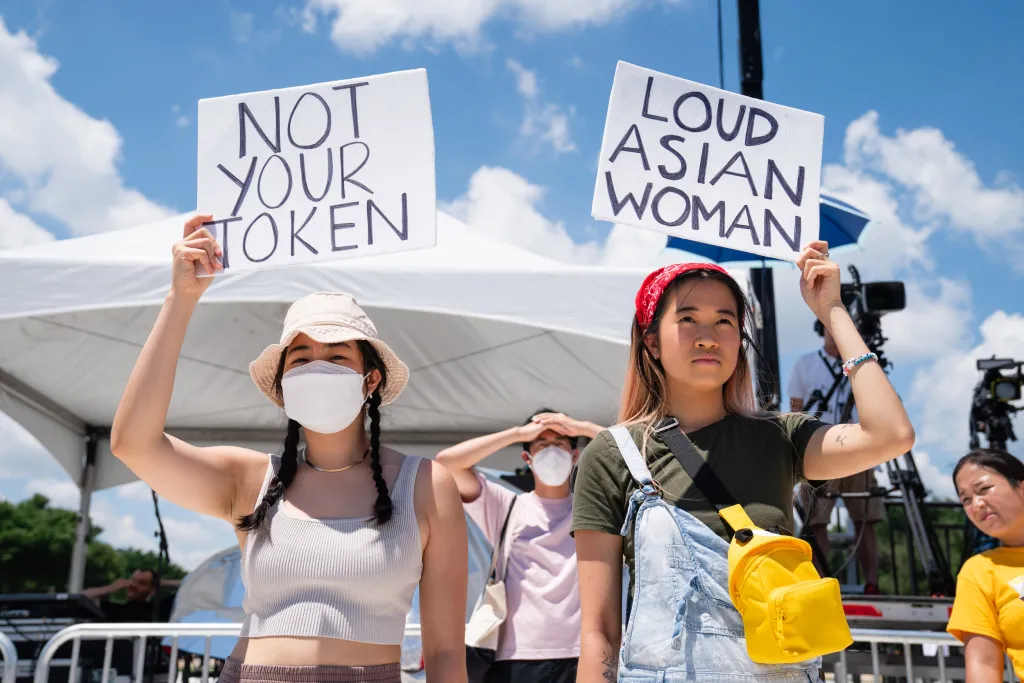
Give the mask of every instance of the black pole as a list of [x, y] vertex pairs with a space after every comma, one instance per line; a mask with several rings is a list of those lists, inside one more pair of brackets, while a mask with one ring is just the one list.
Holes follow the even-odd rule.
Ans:
[[[758, 343], [765, 367], [760, 368], [757, 387], [758, 401], [762, 408], [777, 410], [782, 402], [779, 381], [779, 356], [775, 306], [773, 275], [771, 268], [752, 268], [750, 272], [754, 293], [758, 300], [761, 312], [761, 327]], [[738, 9], [741, 94], [763, 100], [763, 69], [759, 14], [759, 0], [737, 0]]]

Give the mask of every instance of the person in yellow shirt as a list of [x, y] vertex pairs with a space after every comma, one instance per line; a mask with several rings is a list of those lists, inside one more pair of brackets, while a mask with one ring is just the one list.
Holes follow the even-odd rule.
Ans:
[[1002, 546], [974, 556], [966, 561], [958, 574], [955, 600], [946, 631], [965, 644], [966, 676], [969, 683], [993, 683], [1004, 681], [1004, 654], [1008, 654], [1017, 677], [1024, 677], [1024, 463], [1003, 450], [979, 449], [963, 457], [954, 468], [953, 479], [966, 515], [978, 529], [1000, 541]]

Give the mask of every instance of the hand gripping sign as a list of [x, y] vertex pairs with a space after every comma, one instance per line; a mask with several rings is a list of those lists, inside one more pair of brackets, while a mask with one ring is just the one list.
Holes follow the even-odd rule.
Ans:
[[819, 115], [750, 98], [625, 63], [618, 62], [605, 127], [592, 210], [594, 218], [655, 230], [691, 240], [796, 262], [803, 246], [819, 237], [819, 185], [824, 119]]
[[336, 82], [200, 100], [198, 114], [198, 209], [215, 217], [208, 226], [222, 246], [225, 271], [242, 271], [297, 263], [375, 255], [436, 245], [436, 205], [433, 133], [426, 71], [421, 69]]

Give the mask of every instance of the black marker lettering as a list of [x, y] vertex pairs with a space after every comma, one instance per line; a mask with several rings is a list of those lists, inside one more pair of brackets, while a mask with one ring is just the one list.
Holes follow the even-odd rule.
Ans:
[[746, 110], [746, 105], [740, 105], [735, 123], [732, 131], [726, 132], [723, 127], [724, 108], [725, 100], [720, 98], [717, 108], [717, 129], [720, 137], [725, 141], [731, 141], [736, 138], [740, 130], [744, 114]]
[[358, 248], [358, 245], [350, 245], [338, 246], [336, 240], [336, 231], [344, 229], [349, 229], [355, 227], [355, 223], [351, 222], [342, 223], [338, 223], [335, 217], [335, 210], [340, 209], [358, 206], [359, 202], [350, 202], [342, 204], [334, 205], [330, 206], [331, 239], [332, 251], [344, 251]]
[[685, 137], [674, 135], [665, 135], [660, 140], [661, 146], [675, 156], [679, 163], [679, 171], [668, 172], [666, 165], [659, 165], [658, 168], [660, 174], [664, 179], [673, 181], [681, 179], [685, 176], [687, 166], [683, 154], [670, 145], [671, 142], [685, 143]]
[[308, 187], [307, 175], [305, 163], [305, 152], [299, 154], [300, 168], [300, 176], [303, 189], [305, 195], [310, 201], [319, 202], [325, 197], [330, 188], [333, 176], [333, 158], [332, 149], [326, 149], [327, 169], [327, 176], [323, 192], [317, 197], [313, 196]]
[[[758, 197], [751, 173], [742, 151], [737, 151], [726, 165], [710, 182], [712, 186], [716, 184], [719, 179], [724, 175], [729, 175], [746, 178], [753, 196]], [[743, 173], [734, 172], [729, 170], [737, 159], [742, 163], [743, 169]]]
[[[687, 194], [681, 190], [671, 186], [667, 186], [658, 192], [654, 197], [651, 204], [652, 215], [657, 222], [667, 227], [675, 227], [681, 225], [686, 222], [690, 212], [690, 200]], [[667, 194], [674, 194], [682, 198], [686, 205], [677, 219], [670, 221], [663, 219], [659, 208], [661, 200]]]
[[709, 143], [705, 141], [702, 145], [702, 151], [698, 174], [698, 184], [704, 184], [706, 175], [708, 161], [709, 159]]
[[[318, 94], [314, 92], [304, 92], [298, 99], [294, 105], [290, 114], [287, 127], [288, 138], [291, 144], [296, 147], [302, 149], [314, 149], [320, 146], [329, 136], [331, 129], [331, 111], [325, 100]], [[295, 114], [301, 103], [307, 96], [311, 96], [317, 99], [323, 107], [326, 116], [325, 127], [323, 132], [320, 138], [311, 144], [304, 145], [295, 141], [292, 131], [292, 124]]]
[[801, 241], [802, 222], [800, 216], [796, 216], [794, 226], [793, 235], [792, 240], [782, 227], [780, 222], [775, 218], [770, 209], [766, 208], [765, 211], [764, 236], [764, 244], [767, 248], [772, 245], [772, 226], [776, 229], [793, 252], [798, 252]]
[[[354, 141], [341, 146], [339, 155], [340, 159], [339, 167], [339, 171], [342, 178], [341, 183], [341, 199], [347, 199], [345, 183], [351, 183], [370, 194], [374, 194], [370, 188], [358, 181], [351, 178], [362, 169], [368, 161], [370, 154], [370, 148], [366, 143], [359, 141]], [[365, 155], [357, 167], [348, 174], [345, 170], [346, 149], [354, 145], [360, 145], [365, 151]]]
[[[755, 228], [752, 223], [752, 220], [748, 205], [744, 205], [743, 209], [737, 214], [734, 220], [723, 237], [730, 238], [734, 230], [738, 228], [750, 231], [750, 235], [753, 245], [758, 246], [760, 245]], [[745, 216], [747, 223], [741, 223], [740, 219]]]
[[802, 196], [804, 184], [805, 170], [804, 166], [799, 166], [795, 193], [791, 188], [782, 175], [774, 160], [769, 159], [768, 163], [766, 184], [764, 194], [765, 199], [773, 199], [773, 178], [777, 177], [784, 190], [790, 199], [796, 206], [800, 206], [802, 202]]
[[[276, 209], [282, 206], [287, 200], [291, 192], [293, 181], [289, 166], [285, 160], [279, 155], [271, 155], [265, 162], [261, 169], [257, 185], [258, 198], [265, 208], [270, 209]], [[268, 165], [271, 161], [277, 159], [283, 167], [287, 177], [287, 185], [279, 202], [274, 205], [269, 204], [263, 195], [262, 188], [262, 181]]]
[[372, 199], [367, 200], [366, 208], [368, 239], [368, 245], [373, 245], [373, 214], [375, 210], [402, 241], [408, 240], [408, 224], [407, 193], [402, 193], [401, 198], [402, 207], [401, 230], [399, 231], [396, 227], [373, 201]]
[[240, 180], [229, 171], [221, 164], [216, 167], [223, 172], [232, 181], [242, 189], [239, 195], [231, 213], [235, 217], [238, 213], [250, 187], [254, 176], [258, 157], [254, 156], [251, 161], [250, 166], [244, 181]]
[[343, 85], [332, 87], [336, 91], [349, 89], [350, 95], [351, 112], [353, 129], [353, 136], [358, 139], [360, 135], [359, 134], [357, 96], [357, 87], [369, 85], [368, 81], [359, 83]]
[[650, 114], [648, 110], [654, 77], [649, 75], [647, 83], [642, 111], [642, 117], [649, 119], [663, 122], [667, 122], [667, 117]]
[[693, 195], [692, 223], [691, 228], [696, 231], [700, 229], [700, 219], [709, 223], [716, 214], [718, 214], [719, 222], [719, 227], [718, 232], [721, 237], [726, 237], [725, 230], [725, 205], [724, 201], [720, 201], [708, 212], [703, 202], [697, 194]]
[[296, 211], [290, 210], [291, 231], [291, 256], [295, 257], [295, 246], [296, 240], [300, 242], [314, 255], [319, 253], [315, 248], [299, 236], [302, 230], [306, 227], [318, 208], [314, 206], [305, 220], [300, 227], [296, 231]]
[[[698, 91], [694, 91], [683, 95], [678, 98], [673, 109], [674, 117], [676, 124], [683, 129], [692, 132], [702, 132], [710, 128], [712, 121], [712, 110], [711, 105], [707, 97], [702, 93]], [[681, 121], [679, 110], [686, 100], [693, 98], [698, 99], [703, 104], [705, 112], [705, 120], [697, 126], [693, 127], [687, 126]]]
[[[765, 144], [775, 138], [778, 131], [778, 122], [772, 115], [765, 111], [755, 107], [751, 107], [747, 123], [745, 142], [745, 146], [753, 146]], [[753, 131], [755, 125], [755, 121], [758, 117], [762, 118], [768, 122], [769, 126], [769, 132], [759, 136], [754, 136]]]
[[605, 171], [607, 190], [614, 215], [617, 217], [627, 203], [631, 204], [638, 219], [642, 218], [648, 202], [652, 188], [652, 183], [647, 183], [643, 195], [642, 199], [638, 204], [632, 192], [625, 195], [621, 202], [617, 198], [613, 183], [611, 171]]
[[280, 102], [279, 97], [274, 96], [275, 118], [275, 141], [271, 142], [257, 121], [248, 107], [244, 102], [239, 103], [239, 158], [243, 158], [247, 155], [246, 144], [246, 118], [250, 121], [258, 134], [273, 152], [277, 153], [281, 153], [280, 108]]
[[[248, 261], [252, 263], [260, 263], [269, 259], [274, 253], [278, 244], [278, 231], [276, 222], [270, 213], [265, 212], [258, 215], [250, 224], [247, 228], [243, 236], [243, 253]], [[267, 255], [259, 259], [255, 259], [248, 253], [247, 246], [247, 240], [252, 229], [262, 217], [266, 217], [269, 221], [273, 237], [273, 246]]]
[[[638, 128], [636, 124], [632, 124], [623, 137], [618, 145], [609, 158], [609, 163], [614, 163], [620, 152], [628, 152], [640, 154], [641, 160], [644, 170], [650, 171], [650, 166]], [[634, 133], [636, 137], [636, 147], [626, 147], [627, 142]]]
[[222, 235], [218, 235], [218, 243], [221, 247], [222, 251], [221, 263], [226, 271], [230, 266], [229, 259], [229, 249], [230, 241], [228, 237], [228, 226], [230, 223], [242, 220], [241, 216], [235, 216], [230, 218], [215, 220], [203, 224], [203, 226], [212, 226], [223, 225], [223, 231]]

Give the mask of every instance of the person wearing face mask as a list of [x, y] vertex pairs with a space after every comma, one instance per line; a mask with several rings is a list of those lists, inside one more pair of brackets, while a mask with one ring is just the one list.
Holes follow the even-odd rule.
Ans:
[[400, 683], [401, 644], [414, 591], [419, 586], [424, 663], [428, 679], [466, 683], [464, 608], [449, 596], [467, 591], [467, 532], [458, 489], [446, 469], [428, 460], [403, 455], [381, 444], [380, 409], [398, 398], [409, 378], [408, 368], [377, 335], [376, 328], [350, 295], [324, 292], [308, 295], [289, 307], [279, 343], [268, 345], [248, 369], [257, 389], [289, 418], [282, 453], [271, 455], [233, 446], [196, 447], [165, 432], [165, 421], [187, 326], [201, 296], [214, 279], [196, 277], [197, 262], [211, 272], [220, 271], [222, 250], [204, 225], [212, 216], [197, 216], [185, 224], [185, 237], [173, 246], [172, 285], [129, 379], [111, 429], [111, 451], [162, 497], [183, 507], [231, 522], [241, 547], [245, 618], [237, 644], [220, 675], [220, 683], [304, 683], [310, 681]]
[[[506, 539], [509, 559], [505, 576], [508, 615], [500, 631], [495, 664], [488, 677], [488, 683], [574, 683], [579, 652], [579, 608], [575, 548], [570, 532], [572, 501], [568, 480], [578, 455], [577, 438], [593, 438], [604, 428], [545, 409], [536, 412], [521, 426], [461, 443], [439, 453], [436, 461], [448, 468], [455, 480], [467, 512], [492, 544], [497, 543], [508, 516]], [[534, 491], [518, 495], [482, 476], [473, 469], [476, 464], [501, 449], [521, 444], [523, 458], [534, 475]]]
[[954, 604], [947, 627], [948, 632], [965, 644], [966, 678], [971, 683], [996, 683], [1004, 680], [1004, 655], [1008, 655], [1018, 678], [1024, 678], [1024, 463], [1006, 451], [993, 449], [978, 449], [964, 456], [953, 469], [953, 481], [967, 517], [982, 532], [998, 540], [1002, 546], [971, 557], [963, 564], [958, 575]]

